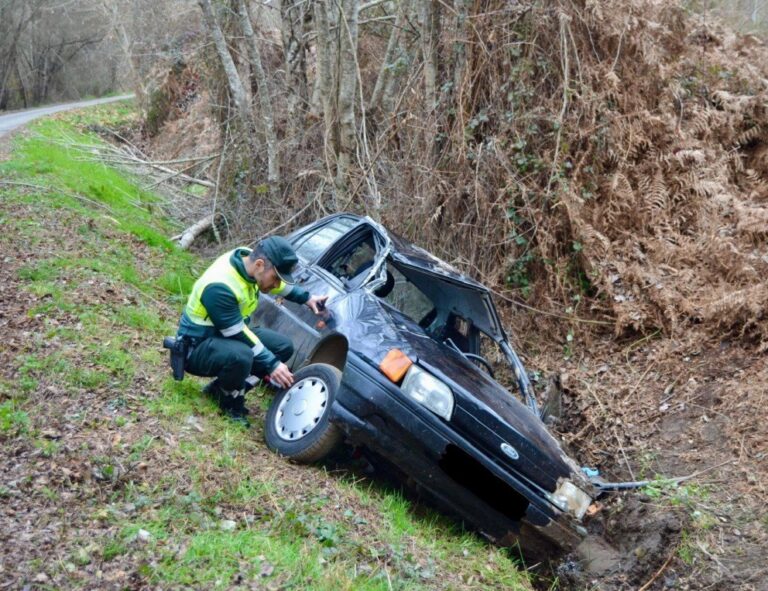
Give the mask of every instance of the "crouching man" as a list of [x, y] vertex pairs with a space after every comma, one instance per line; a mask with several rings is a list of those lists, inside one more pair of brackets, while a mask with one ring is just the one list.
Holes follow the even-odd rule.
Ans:
[[181, 318], [177, 336], [188, 341], [190, 349], [184, 369], [193, 375], [216, 378], [203, 389], [216, 400], [223, 413], [245, 426], [249, 426], [245, 404], [245, 392], [255, 385], [258, 378], [267, 378], [278, 387], [289, 388], [295, 379], [286, 364], [293, 353], [293, 344], [289, 338], [269, 329], [249, 326], [252, 313], [257, 309], [259, 292], [267, 292], [300, 304], [305, 304], [317, 315], [329, 296], [312, 295], [295, 284], [291, 272], [298, 260], [289, 242], [278, 236], [262, 240], [253, 250], [239, 248], [221, 255], [201, 276], [195, 283]]

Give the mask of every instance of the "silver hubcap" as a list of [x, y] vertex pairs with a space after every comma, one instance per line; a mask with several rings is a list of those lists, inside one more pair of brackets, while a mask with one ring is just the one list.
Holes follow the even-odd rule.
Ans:
[[292, 441], [300, 439], [312, 431], [317, 425], [325, 412], [328, 401], [328, 387], [321, 379], [312, 377], [303, 379], [292, 386], [287, 392], [279, 404], [274, 420], [274, 424], [277, 433], [280, 438], [287, 441]]

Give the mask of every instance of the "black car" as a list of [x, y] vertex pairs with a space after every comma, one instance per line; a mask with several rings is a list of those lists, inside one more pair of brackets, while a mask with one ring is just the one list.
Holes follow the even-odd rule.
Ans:
[[[306, 307], [263, 294], [255, 322], [294, 338], [296, 352], [291, 364], [298, 369], [294, 386], [276, 395], [266, 417], [265, 437], [271, 450], [296, 461], [310, 462], [322, 459], [344, 438], [385, 459], [440, 507], [460, 516], [466, 523], [501, 545], [518, 545], [531, 556], [552, 556], [577, 545], [586, 532], [580, 523], [596, 492], [576, 463], [566, 456], [540, 419], [525, 368], [509, 343], [487, 289], [422, 249], [394, 235], [369, 218], [339, 213], [302, 228], [288, 236], [300, 260], [294, 275], [310, 293], [330, 295], [322, 320]], [[493, 379], [491, 366], [481, 355], [481, 340], [497, 345], [513, 372], [521, 395], [519, 399]]]

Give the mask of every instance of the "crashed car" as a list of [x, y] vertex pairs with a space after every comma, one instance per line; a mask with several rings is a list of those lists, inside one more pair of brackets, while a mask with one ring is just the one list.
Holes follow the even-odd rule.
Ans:
[[[337, 213], [287, 235], [300, 259], [293, 276], [309, 292], [330, 296], [321, 320], [306, 307], [263, 294], [255, 322], [291, 337], [296, 348], [291, 364], [296, 371], [294, 386], [276, 394], [266, 415], [265, 438], [270, 449], [297, 462], [312, 462], [324, 458], [344, 439], [369, 451], [396, 467], [403, 480], [417, 485], [419, 492], [498, 544], [518, 546], [530, 556], [551, 557], [574, 548], [586, 533], [580, 522], [596, 494], [592, 485], [574, 461], [567, 457], [539, 417], [527, 373], [505, 334], [488, 289], [420, 248], [390, 232], [369, 218]], [[514, 395], [493, 378], [491, 364], [481, 356], [481, 340], [497, 347], [515, 375], [519, 395]]]

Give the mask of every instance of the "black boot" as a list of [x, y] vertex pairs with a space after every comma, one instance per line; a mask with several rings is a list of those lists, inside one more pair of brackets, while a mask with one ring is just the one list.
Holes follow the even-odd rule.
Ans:
[[235, 390], [229, 391], [225, 390], [219, 385], [218, 380], [214, 380], [204, 387], [203, 391], [214, 399], [223, 414], [245, 427], [250, 427], [250, 423], [247, 418], [249, 412], [244, 403], [245, 398], [243, 390]]
[[216, 399], [218, 392], [218, 377], [204, 386], [202, 390], [203, 393]]
[[[219, 397], [220, 397], [218, 385], [218, 379], [214, 379], [203, 387], [202, 392], [210, 396], [219, 404]], [[252, 376], [254, 379], [251, 381], [248, 380], [244, 383], [243, 392], [247, 393], [255, 387], [259, 383], [259, 379]], [[246, 415], [251, 414], [249, 410], [243, 403], [241, 409]]]
[[244, 403], [245, 397], [243, 390], [236, 390], [229, 392], [222, 390], [219, 406], [223, 413], [233, 421], [247, 428], [251, 426], [247, 416], [249, 412]]
[[232, 416], [238, 415], [245, 416], [249, 414], [249, 411], [245, 405], [245, 394], [243, 390], [235, 391], [225, 395], [227, 409]]

